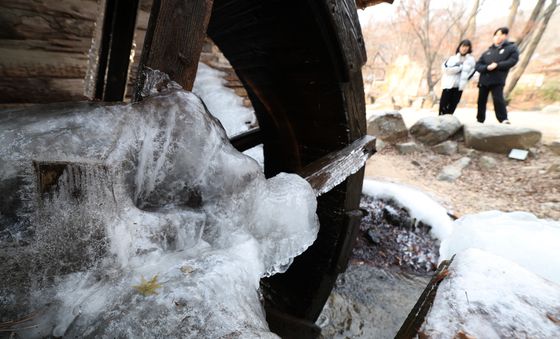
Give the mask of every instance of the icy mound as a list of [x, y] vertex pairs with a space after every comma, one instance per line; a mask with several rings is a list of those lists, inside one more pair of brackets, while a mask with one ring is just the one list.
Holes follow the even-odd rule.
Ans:
[[539, 277], [516, 264], [508, 260], [478, 249], [470, 249], [457, 255], [450, 267], [448, 276], [439, 286], [434, 303], [419, 332], [420, 337], [444, 338], [560, 338], [560, 286]]
[[469, 248], [477, 248], [513, 261], [527, 269], [545, 278], [560, 284], [560, 222], [556, 221], [540, 219], [531, 213], [523, 212], [512, 212], [508, 213], [497, 211], [490, 211], [466, 216], [455, 221], [453, 231], [449, 237], [442, 242], [440, 249], [440, 259], [446, 259], [451, 258], [453, 254], [463, 251]]
[[210, 67], [203, 63], [199, 63], [197, 75], [193, 87], [193, 92], [199, 96], [205, 103], [208, 107], [209, 111], [223, 124], [228, 136], [234, 136], [248, 130], [250, 126], [255, 124], [256, 118], [253, 111], [243, 105], [243, 99], [235, 93], [233, 89], [226, 87], [225, 73]]
[[414, 188], [399, 184], [372, 180], [364, 180], [362, 193], [368, 196], [378, 199], [394, 200], [396, 204], [401, 206], [409, 212], [410, 216], [431, 226], [431, 234], [441, 240], [447, 238], [452, 231], [453, 227], [453, 222], [449, 217], [445, 208], [424, 193]]
[[233, 149], [219, 122], [208, 113], [199, 98], [189, 92], [175, 91], [131, 105], [102, 106], [89, 104], [47, 106], [4, 114], [0, 119], [0, 190], [4, 193], [0, 210], [0, 322], [32, 316], [26, 321], [9, 328], [24, 337], [63, 336], [130, 337], [270, 337], [258, 293], [259, 278], [285, 270], [293, 258], [302, 252], [314, 241], [318, 228], [315, 197], [308, 183], [296, 175], [281, 174], [266, 181], [257, 162]]

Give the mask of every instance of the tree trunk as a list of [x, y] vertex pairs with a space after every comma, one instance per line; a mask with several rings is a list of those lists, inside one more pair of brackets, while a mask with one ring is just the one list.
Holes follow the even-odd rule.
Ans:
[[507, 27], [511, 29], [512, 28], [515, 21], [516, 15], [517, 17], [518, 9], [520, 4], [520, 0], [512, 0], [512, 4], [511, 5], [507, 23]]
[[525, 51], [525, 48], [528, 43], [529, 37], [534, 31], [537, 24], [538, 18], [545, 4], [546, 0], [538, 0], [532, 12], [530, 17], [525, 26], [522, 32], [518, 37], [516, 42], [521, 52]]
[[521, 55], [521, 59], [519, 63], [514, 69], [505, 88], [504, 93], [506, 97], [510, 97], [512, 92], [525, 70], [548, 25], [549, 21], [557, 7], [557, 0], [552, 0], [552, 1], [545, 11], [544, 16], [542, 21], [538, 27], [536, 33], [528, 44], [526, 51]]
[[476, 30], [476, 18], [479, 8], [480, 4], [480, 0], [475, 0], [471, 9], [465, 28], [460, 37], [460, 40], [464, 39], [465, 37], [469, 39], [473, 39], [474, 36], [475, 38]]

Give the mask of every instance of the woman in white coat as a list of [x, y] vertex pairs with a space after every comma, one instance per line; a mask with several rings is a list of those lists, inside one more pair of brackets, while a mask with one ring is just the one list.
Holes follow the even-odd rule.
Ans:
[[466, 39], [461, 41], [456, 50], [456, 54], [449, 57], [442, 66], [443, 71], [442, 84], [442, 92], [439, 109], [439, 115], [448, 114], [453, 114], [460, 100], [463, 90], [475, 71], [475, 66], [476, 62], [472, 54], [472, 45], [470, 41]]

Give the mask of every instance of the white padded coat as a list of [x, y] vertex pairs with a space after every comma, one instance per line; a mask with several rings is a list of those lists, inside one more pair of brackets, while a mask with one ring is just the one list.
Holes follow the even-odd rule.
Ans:
[[461, 91], [463, 90], [474, 72], [476, 62], [473, 56], [470, 54], [466, 54], [461, 65], [461, 57], [460, 53], [458, 53], [450, 57], [443, 63], [442, 68], [443, 72], [442, 81], [442, 89], [450, 89], [456, 87]]

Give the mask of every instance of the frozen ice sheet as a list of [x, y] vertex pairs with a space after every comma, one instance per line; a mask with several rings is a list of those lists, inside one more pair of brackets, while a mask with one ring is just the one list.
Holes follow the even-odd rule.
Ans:
[[509, 260], [478, 249], [470, 249], [458, 254], [450, 267], [448, 276], [439, 286], [435, 300], [419, 332], [431, 338], [454, 338], [458, 337], [493, 338], [560, 338], [560, 327], [558, 323], [560, 316], [560, 286], [538, 276]]
[[209, 114], [201, 100], [189, 92], [174, 90], [131, 105], [105, 105], [91, 104], [50, 105], [7, 113], [0, 118], [0, 189], [4, 192], [0, 223], [0, 300], [3, 310], [0, 321], [12, 320], [39, 311], [30, 324], [33, 328], [17, 332], [24, 337], [60, 336], [133, 337], [171, 337], [192, 338], [234, 336], [266, 338], [275, 336], [268, 331], [258, 291], [260, 278], [286, 269], [292, 258], [301, 253], [314, 241], [318, 230], [314, 192], [306, 181], [296, 175], [282, 174], [267, 180], [256, 161], [236, 151], [230, 144], [221, 124]]

